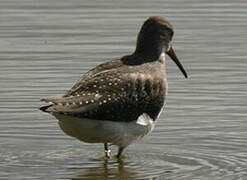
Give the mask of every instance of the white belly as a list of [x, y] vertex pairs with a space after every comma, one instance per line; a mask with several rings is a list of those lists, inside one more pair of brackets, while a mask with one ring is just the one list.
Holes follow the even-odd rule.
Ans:
[[82, 141], [92, 143], [110, 143], [121, 147], [125, 147], [137, 140], [141, 138], [150, 132], [154, 129], [155, 122], [145, 113], [139, 117], [137, 121], [127, 122], [122, 122], [106, 121], [90, 119], [80, 118], [63, 115], [54, 115], [59, 121], [60, 128], [68, 135], [76, 138]]

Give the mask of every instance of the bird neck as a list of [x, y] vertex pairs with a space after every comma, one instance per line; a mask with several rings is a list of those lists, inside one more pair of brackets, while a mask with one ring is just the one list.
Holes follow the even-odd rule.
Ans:
[[159, 58], [164, 50], [163, 44], [161, 40], [158, 38], [147, 36], [145, 36], [139, 35], [137, 41], [136, 49], [134, 53], [135, 55], [146, 59], [149, 61], [154, 61], [159, 60]]

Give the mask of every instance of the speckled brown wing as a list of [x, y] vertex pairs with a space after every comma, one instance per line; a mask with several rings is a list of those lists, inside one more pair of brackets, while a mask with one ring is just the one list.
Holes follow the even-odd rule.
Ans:
[[118, 68], [124, 65], [120, 59], [116, 59], [116, 60], [109, 61], [105, 63], [99, 65], [89, 71], [82, 76], [73, 86], [63, 97], [67, 97], [73, 95], [77, 93], [83, 89], [84, 83], [89, 80], [93, 78], [99, 74], [97, 73], [102, 73], [104, 71], [110, 70], [116, 68]]
[[44, 99], [42, 100], [54, 104], [46, 108], [46, 112], [61, 113], [78, 117], [102, 120], [121, 121], [129, 121], [136, 120], [139, 116], [145, 112], [152, 118], [155, 119], [160, 111], [164, 103], [165, 93], [165, 81], [161, 78], [154, 78], [150, 75], [142, 72], [138, 72], [135, 66], [134, 67], [117, 64], [120, 66], [112, 68], [113, 69], [108, 68], [101, 71], [97, 70], [79, 81], [65, 97], [57, 99]]
[[[102, 87], [105, 87], [105, 85], [101, 86], [97, 91], [98, 85], [104, 83], [104, 82], [106, 78], [107, 74], [115, 74], [116, 68], [120, 67], [124, 64], [119, 60], [114, 60], [99, 65], [96, 67], [92, 69], [82, 76], [79, 81], [77, 81], [73, 87], [61, 98], [44, 98], [40, 100], [44, 102], [50, 103], [50, 105], [41, 107], [40, 109], [45, 112], [60, 113], [68, 114], [69, 113], [79, 113], [77, 112], [83, 113], [87, 112], [89, 110], [97, 108], [99, 101], [99, 97], [103, 96], [98, 93], [104, 94], [102, 91]], [[107, 73], [108, 70], [111, 73]]]

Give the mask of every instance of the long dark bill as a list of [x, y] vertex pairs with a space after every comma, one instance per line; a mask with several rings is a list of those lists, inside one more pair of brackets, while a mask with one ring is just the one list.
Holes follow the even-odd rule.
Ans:
[[188, 78], [187, 74], [184, 68], [183, 67], [183, 66], [178, 59], [172, 47], [170, 47], [169, 51], [166, 52], [169, 56], [176, 64], [179, 68], [185, 77], [186, 78]]

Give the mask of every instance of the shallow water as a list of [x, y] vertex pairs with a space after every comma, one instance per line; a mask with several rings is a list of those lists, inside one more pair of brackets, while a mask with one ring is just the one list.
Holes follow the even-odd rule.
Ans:
[[[229, 1], [197, 1], [193, 0], [173, 1], [122, 1], [117, 2], [109, 0], [102, 1], [58, 0], [50, 1], [46, 0], [42, 1], [34, 0], [13, 1], [1, 0], [0, 13], [0, 85], [0, 179], [181, 179], [247, 179], [247, 125], [246, 121], [247, 111], [247, 70], [247, 43], [247, 2], [243, 0]], [[174, 26], [175, 30], [173, 45], [174, 49], [190, 75], [188, 80], [184, 79], [177, 67], [167, 57], [167, 66], [169, 86], [169, 93], [165, 111], [161, 116], [153, 132], [141, 141], [128, 147], [125, 152], [126, 158], [121, 161], [112, 158], [107, 161], [103, 160], [103, 145], [82, 143], [65, 135], [60, 129], [55, 118], [36, 109], [43, 104], [39, 102], [40, 97], [59, 96], [66, 92], [82, 74], [98, 64], [106, 61], [132, 52], [135, 46], [136, 35], [143, 21], [150, 15], [160, 15], [168, 18]], [[117, 149], [112, 147], [113, 155]]]

